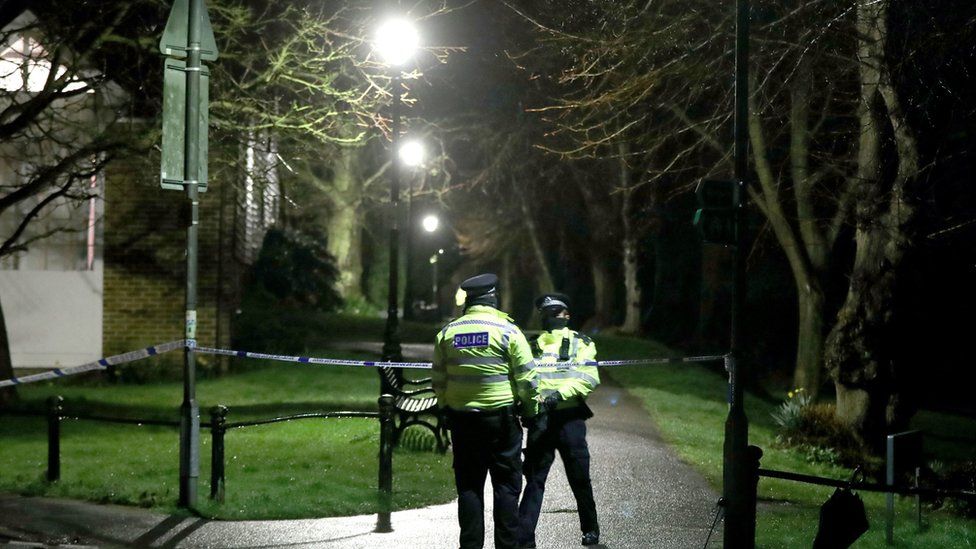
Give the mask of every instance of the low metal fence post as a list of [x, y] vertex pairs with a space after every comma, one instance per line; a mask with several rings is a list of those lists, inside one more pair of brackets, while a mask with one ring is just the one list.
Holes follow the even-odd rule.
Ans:
[[748, 491], [747, 495], [748, 507], [750, 510], [751, 524], [747, 525], [749, 539], [752, 540], [752, 546], [755, 546], [756, 516], [757, 499], [760, 463], [763, 452], [758, 446], [750, 445], [747, 448], [747, 456], [748, 478], [747, 487]]
[[380, 502], [380, 510], [377, 528], [378, 532], [387, 532], [392, 531], [390, 520], [390, 514], [392, 499], [392, 487], [393, 481], [392, 464], [393, 442], [393, 412], [394, 400], [391, 395], [385, 394], [379, 398], [380, 437], [379, 450], [379, 473], [378, 477]]
[[60, 425], [63, 408], [63, 403], [64, 399], [60, 396], [53, 396], [48, 399], [47, 421], [48, 425], [48, 461], [46, 477], [49, 482], [58, 481], [61, 475], [60, 458]]
[[228, 412], [228, 407], [221, 405], [216, 405], [211, 410], [212, 457], [211, 462], [211, 483], [210, 498], [219, 502], [223, 502], [225, 493], [225, 454], [224, 441], [226, 430], [226, 419]]

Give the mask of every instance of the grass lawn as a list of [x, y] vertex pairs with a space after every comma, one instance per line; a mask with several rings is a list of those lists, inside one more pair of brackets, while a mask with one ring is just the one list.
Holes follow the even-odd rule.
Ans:
[[[200, 512], [207, 516], [233, 519], [321, 517], [377, 512], [378, 421], [367, 419], [317, 419], [239, 429], [226, 434], [226, 502], [220, 505], [209, 502], [210, 437], [206, 430], [201, 437]], [[35, 495], [52, 495], [149, 507], [173, 513], [177, 494], [177, 429], [66, 420], [62, 426], [62, 481], [45, 483], [46, 431], [43, 419], [0, 416], [0, 490]], [[379, 376], [370, 369], [269, 362], [226, 377], [199, 380], [197, 393], [204, 423], [210, 407], [222, 403], [230, 408], [229, 422], [314, 410], [375, 410]], [[683, 460], [697, 468], [720, 491], [723, 427], [727, 409], [725, 377], [705, 366], [688, 365], [611, 368], [603, 371], [639, 397]], [[183, 387], [179, 382], [158, 382], [139, 385], [108, 385], [61, 382], [29, 385], [19, 389], [25, 406], [41, 409], [47, 396], [64, 395], [67, 410], [176, 420]], [[819, 506], [833, 489], [771, 479], [761, 479], [757, 540], [760, 547], [809, 547], [816, 531]], [[399, 509], [446, 502], [454, 497], [449, 455], [400, 448], [394, 456], [394, 506]], [[912, 499], [898, 500], [897, 547], [955, 547], [976, 545], [976, 523], [941, 512], [926, 511], [924, 532], [917, 532], [912, 521]], [[849, 476], [846, 469], [811, 463], [797, 451], [773, 448], [775, 429], [770, 414], [777, 405], [747, 396], [751, 443], [764, 448], [763, 467], [841, 478]], [[916, 418], [917, 427], [942, 436], [926, 441], [926, 448], [941, 460], [971, 458], [972, 444], [957, 435], [975, 432], [973, 419], [926, 412]], [[320, 341], [375, 339], [382, 334], [383, 319], [324, 314]], [[668, 356], [672, 351], [651, 341], [599, 335], [600, 359], [617, 359]], [[863, 493], [872, 528], [855, 547], [884, 547], [884, 495]], [[406, 322], [403, 341], [430, 342], [437, 327]], [[355, 353], [312, 352], [312, 356], [355, 357]], [[154, 368], [151, 358], [141, 367]]]
[[[610, 368], [606, 373], [640, 398], [661, 429], [663, 435], [674, 447], [683, 460], [694, 466], [720, 491], [722, 470], [722, 447], [727, 406], [725, 402], [727, 387], [725, 375], [700, 364]], [[759, 484], [760, 507], [757, 522], [757, 545], [761, 547], [809, 547], [815, 535], [820, 507], [834, 489], [774, 479], [764, 479]], [[924, 530], [918, 533], [913, 520], [914, 498], [897, 499], [896, 547], [968, 547], [976, 545], [976, 522], [943, 513], [923, 510]], [[764, 452], [762, 467], [812, 474], [841, 479], [849, 476], [850, 470], [811, 462], [798, 452], [774, 447], [775, 425], [770, 415], [777, 405], [746, 395], [746, 410], [750, 423], [750, 443], [760, 446]], [[632, 358], [669, 355], [669, 350], [652, 342], [612, 337], [596, 337], [602, 358]], [[884, 494], [861, 493], [866, 505], [871, 528], [854, 547], [886, 547], [884, 537]], [[976, 420], [927, 412], [919, 415], [916, 426], [931, 433], [935, 429], [956, 429], [956, 433], [976, 433]], [[940, 439], [937, 444], [925, 444], [934, 457], [945, 459], [972, 456], [972, 443]]]
[[[377, 490], [379, 425], [376, 419], [312, 419], [230, 430], [226, 436], [226, 500], [222, 505], [208, 501], [211, 442], [208, 429], [201, 432], [200, 512], [206, 516], [233, 519], [324, 517], [378, 512]], [[0, 416], [0, 471], [0, 490], [33, 495], [59, 496], [150, 507], [167, 512], [175, 511], [178, 488], [178, 432], [176, 428], [109, 424], [67, 419], [62, 424], [62, 480], [51, 485], [43, 480], [46, 463], [46, 428], [43, 419]], [[229, 421], [321, 410], [375, 410], [379, 386], [378, 376], [372, 369], [307, 365], [273, 362], [235, 375], [198, 381], [197, 395], [203, 423], [208, 421], [208, 408], [220, 403], [230, 407]], [[67, 384], [63, 382], [28, 385], [19, 389], [25, 407], [40, 408], [48, 396], [59, 394], [66, 398], [66, 410], [140, 418], [177, 419], [183, 390], [179, 381], [132, 385]], [[403, 509], [450, 501], [454, 496], [450, 454], [400, 448], [394, 455], [394, 507]], [[339, 356], [323, 351], [315, 356]], [[152, 358], [143, 367], [153, 368]]]

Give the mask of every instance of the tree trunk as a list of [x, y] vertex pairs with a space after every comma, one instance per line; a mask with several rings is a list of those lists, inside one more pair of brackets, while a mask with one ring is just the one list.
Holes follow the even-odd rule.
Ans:
[[640, 330], [640, 312], [641, 290], [637, 278], [637, 246], [636, 239], [631, 236], [623, 240], [624, 260], [624, 276], [626, 305], [624, 321], [620, 329], [622, 333], [637, 334]]
[[[9, 345], [9, 340], [5, 322], [2, 303], [0, 303], [0, 380], [9, 379], [13, 377], [13, 371]], [[0, 389], [0, 407], [5, 406], [16, 400], [18, 396], [16, 387], [8, 387]]]
[[809, 65], [801, 62], [790, 85], [790, 171], [793, 187], [796, 223], [791, 223], [784, 206], [788, 202], [780, 196], [780, 186], [770, 156], [754, 96], [750, 96], [750, 138], [759, 186], [753, 197], [768, 221], [773, 233], [789, 264], [797, 292], [798, 314], [797, 350], [794, 366], [794, 384], [813, 398], [819, 393], [821, 386], [824, 334], [824, 296], [822, 282], [829, 260], [829, 247], [819, 223], [813, 191], [815, 180], [809, 169], [810, 141], [809, 118], [810, 84]]
[[[854, 430], [871, 448], [880, 449], [884, 434], [905, 424], [908, 418], [898, 387], [895, 357], [891, 354], [893, 334], [893, 301], [897, 280], [897, 271], [906, 253], [915, 243], [912, 227], [917, 216], [911, 190], [919, 175], [918, 149], [886, 67], [883, 63], [887, 37], [887, 17], [888, 0], [859, 0], [857, 20], [861, 89], [859, 160], [858, 172], [860, 184], [856, 197], [855, 213], [857, 226], [855, 259], [846, 298], [827, 340], [826, 365], [837, 388], [837, 417]], [[881, 189], [881, 128], [885, 121], [885, 112], [894, 140], [898, 164], [888, 196], [883, 196]]]
[[827, 339], [826, 362], [835, 384], [837, 399], [837, 417], [860, 436], [870, 446], [880, 448], [882, 435], [895, 418], [886, 411], [893, 395], [894, 369], [892, 357], [887, 351], [891, 343], [887, 338], [892, 318], [891, 299], [895, 283], [895, 271], [885, 256], [885, 242], [888, 238], [883, 229], [865, 230], [859, 228], [856, 239], [857, 245], [856, 259], [845, 302]]
[[524, 192], [517, 182], [513, 182], [513, 187], [517, 195], [524, 223], [529, 236], [536, 264], [539, 270], [541, 291], [546, 292], [554, 291], [556, 288], [555, 280], [548, 265], [543, 245], [540, 238], [538, 229], [533, 214], [526, 198]]
[[328, 239], [328, 251], [335, 257], [339, 275], [338, 288], [343, 298], [348, 299], [362, 297], [360, 282], [362, 275], [361, 240], [360, 211], [359, 212], [360, 184], [356, 177], [356, 170], [358, 149], [354, 147], [341, 147], [339, 155], [333, 167], [333, 209], [327, 223]]
[[599, 253], [595, 250], [591, 250], [591, 271], [594, 288], [594, 315], [587, 323], [587, 328], [593, 327], [600, 328], [612, 324], [614, 320], [613, 312], [615, 299], [613, 284], [614, 277], [611, 271], [609, 261], [605, 254]]
[[615, 311], [616, 302], [614, 289], [615, 277], [611, 265], [615, 258], [610, 250], [614, 224], [609, 221], [614, 217], [611, 213], [614, 209], [606, 206], [614, 201], [613, 195], [597, 197], [594, 189], [578, 179], [574, 178], [581, 193], [587, 214], [587, 224], [592, 230], [589, 247], [591, 270], [594, 288], [594, 315], [586, 322], [586, 328], [601, 328], [613, 324], [616, 318]]
[[512, 255], [510, 251], [506, 251], [503, 255], [502, 260], [502, 270], [500, 280], [501, 292], [501, 310], [511, 314], [513, 310], [515, 299]]
[[622, 221], [623, 236], [622, 242], [625, 294], [625, 318], [620, 330], [624, 333], [635, 334], [640, 331], [641, 311], [641, 290], [637, 275], [637, 263], [638, 259], [637, 240], [631, 217], [631, 200], [634, 189], [631, 180], [632, 176], [627, 157], [630, 151], [629, 144], [623, 140], [618, 146], [619, 154], [620, 183], [622, 195], [619, 214]]
[[815, 396], [819, 391], [821, 384], [821, 377], [824, 346], [824, 296], [822, 290], [818, 287], [808, 284], [806, 288], [798, 286], [797, 291], [799, 316], [797, 349], [794, 373], [794, 387], [803, 389], [809, 394]]

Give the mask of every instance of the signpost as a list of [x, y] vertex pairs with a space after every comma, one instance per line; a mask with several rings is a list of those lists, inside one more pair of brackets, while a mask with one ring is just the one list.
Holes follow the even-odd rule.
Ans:
[[160, 51], [165, 55], [186, 60], [167, 59], [165, 63], [163, 129], [163, 158], [161, 168], [161, 184], [163, 189], [185, 190], [190, 214], [187, 226], [185, 332], [183, 383], [183, 400], [180, 410], [180, 465], [179, 506], [192, 509], [196, 503], [199, 472], [199, 440], [200, 420], [199, 407], [195, 397], [195, 357], [197, 313], [198, 194], [206, 186], [208, 104], [206, 68], [202, 66], [201, 60], [215, 60], [218, 54], [212, 29], [203, 0], [175, 0], [160, 42]]
[[[186, 64], [183, 60], [168, 58], [164, 64], [162, 148], [160, 184], [163, 189], [184, 191], [186, 115]], [[198, 144], [199, 158], [205, 160], [198, 163], [197, 177], [199, 193], [207, 191], [208, 168], [206, 160], [208, 156], [208, 138], [209, 70], [205, 67], [201, 67], [201, 73]]]
[[704, 242], [729, 246], [735, 245], [736, 241], [735, 202], [735, 181], [702, 180], [695, 189], [699, 207], [696, 211], [693, 222], [699, 231]]
[[745, 250], [747, 243], [745, 236], [745, 199], [748, 174], [748, 57], [750, 6], [749, 0], [735, 0], [736, 33], [735, 38], [734, 167], [733, 206], [734, 230], [732, 302], [729, 352], [726, 363], [729, 377], [729, 410], [726, 421], [723, 449], [723, 496], [726, 507], [723, 535], [723, 547], [752, 549], [755, 545], [755, 494], [758, 477], [758, 452], [751, 452], [748, 443], [748, 420], [745, 413], [742, 380], [741, 348], [742, 344], [741, 319], [745, 296]]
[[755, 546], [755, 501], [760, 449], [748, 446], [748, 421], [744, 408], [741, 355], [742, 338], [741, 327], [742, 310], [745, 299], [745, 250], [747, 246], [745, 204], [748, 181], [748, 50], [750, 11], [750, 0], [735, 0], [734, 139], [734, 179], [730, 181], [702, 180], [696, 189], [699, 208], [694, 215], [694, 223], [705, 242], [730, 247], [733, 255], [732, 296], [729, 351], [726, 357], [726, 368], [729, 378], [729, 409], [725, 425], [723, 452], [723, 489], [720, 504], [724, 505], [725, 513], [723, 546], [733, 548], [751, 548]]
[[[886, 483], [889, 488], [897, 485], [900, 478], [909, 472], [913, 475], [915, 487], [918, 487], [920, 468], [923, 463], [923, 445], [922, 432], [915, 430], [886, 435]], [[894, 545], [894, 521], [895, 517], [894, 502], [894, 493], [890, 491], [886, 493], [886, 545]], [[922, 527], [920, 494], [916, 494], [916, 524], [920, 531]]]

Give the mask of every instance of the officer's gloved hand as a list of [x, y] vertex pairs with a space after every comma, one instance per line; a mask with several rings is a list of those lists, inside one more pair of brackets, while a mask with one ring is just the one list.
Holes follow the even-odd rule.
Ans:
[[557, 407], [558, 403], [562, 401], [562, 395], [559, 393], [554, 393], [545, 398], [542, 404], [547, 411], [552, 411]]

